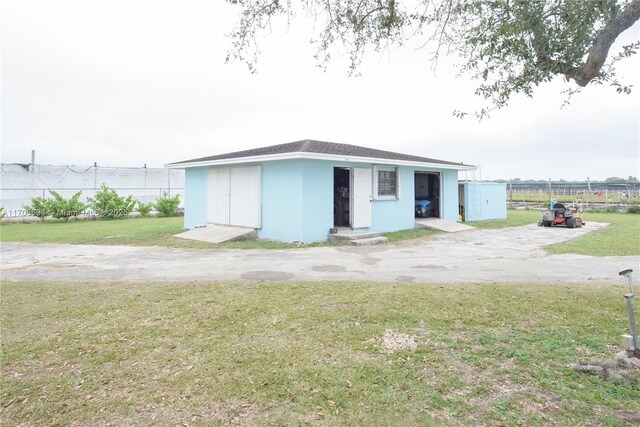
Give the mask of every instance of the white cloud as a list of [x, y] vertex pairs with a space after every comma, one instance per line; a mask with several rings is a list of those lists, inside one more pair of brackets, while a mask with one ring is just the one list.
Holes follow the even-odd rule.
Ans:
[[[560, 79], [537, 90], [534, 98], [515, 97], [508, 109], [495, 112], [489, 120], [457, 119], [450, 114], [455, 108], [471, 110], [482, 102], [473, 95], [474, 83], [466, 77], [454, 78], [450, 60], [442, 61], [435, 73], [430, 70], [428, 52], [409, 46], [366, 57], [360, 78], [348, 78], [345, 57], [334, 60], [326, 73], [314, 66], [314, 49], [307, 41], [316, 33], [304, 19], [293, 24], [288, 33], [277, 25], [272, 34], [260, 39], [259, 74], [250, 75], [243, 64], [223, 64], [231, 40], [224, 37], [236, 22], [235, 9], [226, 3], [209, 1], [171, 2], [16, 1], [3, 3], [2, 26], [2, 162], [26, 162], [32, 148], [37, 149], [38, 162], [57, 164], [143, 165], [158, 166], [172, 161], [307, 138], [329, 140], [482, 165], [483, 178], [523, 177], [579, 179], [640, 174], [639, 95], [621, 96], [610, 87], [592, 87], [575, 97], [570, 106], [560, 109], [564, 84]], [[619, 74], [638, 86], [638, 57], [621, 65]], [[637, 26], [625, 35], [625, 41], [638, 36]]]

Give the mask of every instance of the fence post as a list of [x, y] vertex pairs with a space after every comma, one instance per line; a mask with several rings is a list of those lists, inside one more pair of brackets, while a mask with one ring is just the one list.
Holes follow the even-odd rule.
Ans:
[[[510, 192], [509, 193], [509, 204], [510, 206], [513, 202], [513, 193], [512, 180], [510, 180], [509, 183]], [[466, 172], [465, 173], [466, 175]]]

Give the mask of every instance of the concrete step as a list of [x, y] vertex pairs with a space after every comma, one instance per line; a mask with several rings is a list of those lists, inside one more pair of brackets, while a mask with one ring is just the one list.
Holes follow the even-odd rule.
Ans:
[[378, 237], [362, 238], [348, 241], [349, 244], [355, 246], [369, 246], [373, 245], [384, 244], [388, 242], [388, 238], [381, 236], [376, 236]]
[[350, 232], [345, 232], [334, 234], [328, 234], [328, 241], [338, 241], [345, 242], [358, 240], [363, 239], [373, 238], [381, 236], [382, 233], [377, 232], [348, 231]]
[[458, 232], [462, 231], [471, 230], [475, 228], [471, 226], [453, 221], [440, 219], [436, 218], [422, 218], [420, 219], [416, 218], [415, 223], [415, 228], [424, 228], [447, 232]]

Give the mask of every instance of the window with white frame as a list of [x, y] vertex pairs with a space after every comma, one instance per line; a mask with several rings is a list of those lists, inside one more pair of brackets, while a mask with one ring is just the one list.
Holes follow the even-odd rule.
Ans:
[[398, 193], [399, 186], [397, 169], [396, 167], [380, 166], [374, 166], [374, 193], [377, 199], [397, 199], [399, 192]]

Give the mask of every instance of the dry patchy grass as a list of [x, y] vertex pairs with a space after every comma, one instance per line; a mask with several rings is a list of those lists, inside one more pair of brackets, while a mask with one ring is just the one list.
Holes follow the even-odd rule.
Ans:
[[[566, 364], [580, 360], [609, 356], [627, 325], [622, 297], [623, 286], [447, 285], [330, 282], [318, 283], [129, 283], [93, 284], [6, 282], [2, 284], [2, 381], [0, 405], [4, 425], [53, 425], [229, 425], [443, 425], [495, 424], [622, 425], [640, 413], [640, 390], [632, 386], [614, 384], [603, 379], [574, 372]], [[389, 351], [382, 346], [386, 330], [417, 344]]]

